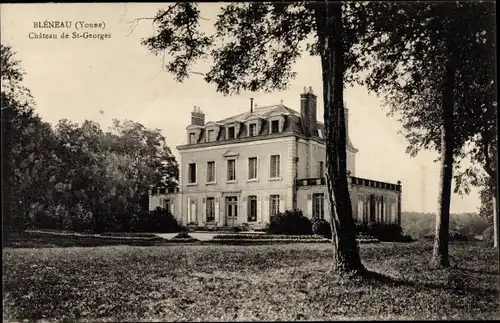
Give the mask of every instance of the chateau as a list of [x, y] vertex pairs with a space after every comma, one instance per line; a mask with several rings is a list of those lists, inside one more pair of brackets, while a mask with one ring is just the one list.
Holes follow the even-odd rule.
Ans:
[[[208, 228], [236, 226], [246, 224], [251, 228], [264, 228], [270, 221], [271, 215], [287, 210], [300, 209], [306, 217], [320, 217], [329, 220], [329, 203], [326, 199], [324, 125], [317, 121], [317, 98], [311, 88], [300, 95], [300, 113], [281, 104], [263, 107], [251, 106], [249, 111], [223, 120], [205, 122], [205, 115], [198, 106], [191, 113], [191, 123], [186, 129], [186, 143], [177, 147], [180, 154], [180, 173], [179, 188], [169, 191], [159, 189], [150, 191], [149, 210], [159, 207], [168, 208], [182, 224]], [[353, 207], [353, 217], [359, 221], [393, 223], [400, 225], [401, 209], [401, 185], [356, 177], [355, 161], [357, 150], [349, 140], [348, 115], [346, 108], [348, 178], [350, 195]]]

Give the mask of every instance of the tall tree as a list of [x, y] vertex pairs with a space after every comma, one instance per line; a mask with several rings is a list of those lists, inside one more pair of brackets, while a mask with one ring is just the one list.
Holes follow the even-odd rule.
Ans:
[[43, 122], [34, 111], [34, 101], [29, 91], [23, 84], [25, 73], [19, 61], [15, 59], [15, 54], [10, 46], [1, 45], [1, 96], [2, 130], [2, 180], [4, 189], [2, 193], [2, 216], [5, 232], [26, 228], [29, 223], [29, 216], [31, 212], [31, 208], [35, 202], [43, 202], [46, 197], [46, 192], [52, 171], [51, 162], [54, 158], [54, 139], [50, 125]]
[[324, 116], [327, 159], [327, 178], [328, 196], [331, 206], [331, 224], [333, 235], [334, 264], [339, 273], [362, 274], [365, 270], [360, 259], [352, 214], [352, 206], [349, 196], [346, 169], [346, 133], [343, 102], [344, 74], [348, 68], [350, 60], [349, 45], [355, 35], [351, 30], [343, 30], [344, 20], [349, 21], [349, 11], [339, 2], [265, 3], [236, 3], [223, 6], [215, 24], [216, 33], [208, 36], [200, 27], [201, 14], [197, 4], [187, 2], [172, 4], [159, 11], [155, 17], [141, 19], [151, 19], [157, 28], [158, 34], [143, 40], [143, 44], [154, 54], [166, 53], [170, 56], [165, 67], [181, 82], [191, 75], [194, 63], [211, 57], [212, 63], [210, 70], [204, 74], [204, 79], [209, 83], [215, 84], [217, 91], [227, 94], [236, 94], [242, 91], [268, 91], [285, 89], [289, 81], [294, 78], [293, 65], [303, 52], [320, 56], [323, 84]]
[[[450, 202], [452, 189], [453, 169], [461, 158], [472, 155], [463, 152], [468, 145], [476, 146], [480, 138], [491, 134], [491, 123], [482, 122], [496, 109], [496, 100], [492, 85], [494, 81], [494, 13], [491, 3], [451, 2], [436, 3], [424, 2], [412, 3], [370, 2], [356, 7], [362, 12], [357, 16], [362, 17], [361, 25], [365, 29], [358, 44], [358, 49], [362, 54], [355, 65], [358, 70], [364, 69], [369, 71], [363, 81], [372, 90], [385, 96], [385, 102], [390, 108], [390, 114], [397, 114], [409, 143], [408, 151], [413, 157], [422, 149], [434, 149], [440, 152], [441, 168], [441, 178], [439, 198], [439, 213], [436, 219], [436, 233], [432, 264], [449, 267], [448, 250], [448, 241]], [[485, 155], [477, 154], [477, 159]], [[465, 174], [473, 174], [470, 170]]]

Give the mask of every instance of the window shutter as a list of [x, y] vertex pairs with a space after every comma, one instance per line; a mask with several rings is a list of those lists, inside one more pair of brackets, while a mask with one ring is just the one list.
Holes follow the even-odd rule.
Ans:
[[257, 222], [262, 222], [261, 206], [262, 202], [260, 195], [257, 195]]
[[280, 195], [279, 206], [279, 212], [281, 213], [285, 212], [285, 205], [284, 194], [282, 194]]
[[198, 222], [197, 211], [197, 205], [195, 200], [192, 200], [192, 207], [193, 209], [192, 214], [193, 212], [192, 217], [192, 221], [196, 223]]
[[215, 203], [215, 211], [214, 209], [215, 217], [215, 222], [218, 223], [219, 221], [219, 216], [220, 212], [219, 207], [219, 199], [217, 196], [215, 199], [214, 205]]
[[206, 203], [206, 199], [204, 196], [202, 199], [202, 222], [206, 222], [207, 218], [207, 216], [206, 209], [207, 211]]
[[305, 216], [309, 218], [312, 218], [313, 214], [313, 204], [312, 194], [308, 194], [307, 197], [307, 214]]
[[174, 207], [175, 205], [174, 203], [174, 199], [171, 199], [170, 202], [170, 206], [169, 204], [170, 208], [170, 212], [173, 216], [175, 211]]
[[270, 222], [270, 212], [269, 197], [270, 196], [266, 195], [264, 202], [262, 214], [262, 222]]
[[188, 206], [187, 215], [187, 221], [188, 223], [191, 222], [192, 215], [191, 214], [192, 209], [191, 205], [192, 201], [191, 198], [188, 198], [187, 201], [188, 201], [187, 206]]

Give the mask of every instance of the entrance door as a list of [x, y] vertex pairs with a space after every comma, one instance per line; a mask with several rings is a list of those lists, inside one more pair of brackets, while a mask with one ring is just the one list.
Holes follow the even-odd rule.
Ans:
[[225, 218], [225, 225], [228, 226], [233, 227], [237, 225], [238, 211], [238, 204], [237, 197], [235, 196], [229, 196], [224, 200], [226, 201]]

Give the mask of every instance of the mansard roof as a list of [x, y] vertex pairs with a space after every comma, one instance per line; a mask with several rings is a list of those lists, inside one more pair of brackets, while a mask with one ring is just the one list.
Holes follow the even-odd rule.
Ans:
[[[246, 133], [246, 124], [251, 120], [262, 120], [260, 131], [254, 139], [258, 139], [265, 135], [267, 137], [281, 136], [285, 134], [305, 136], [302, 124], [300, 113], [286, 106], [282, 104], [266, 106], [260, 106], [253, 109], [253, 112], [245, 112], [217, 121], [210, 121], [205, 124], [205, 127], [219, 125], [223, 130], [225, 126], [236, 122], [240, 123], [241, 127], [233, 140], [237, 140], [241, 138], [247, 138]], [[284, 124], [283, 131], [278, 134], [269, 134], [269, 130], [270, 124], [268, 118], [281, 115], [284, 117]], [[318, 121], [316, 124], [317, 131], [310, 136], [314, 139], [320, 142], [324, 142], [324, 124]], [[353, 145], [348, 135], [347, 138], [347, 150], [354, 152], [358, 151]], [[202, 129], [197, 143], [205, 143], [206, 131]], [[225, 141], [226, 134], [225, 131], [221, 131], [218, 136], [216, 141]], [[182, 145], [177, 148], [183, 148], [186, 145]], [[206, 144], [214, 144], [214, 141]]]

